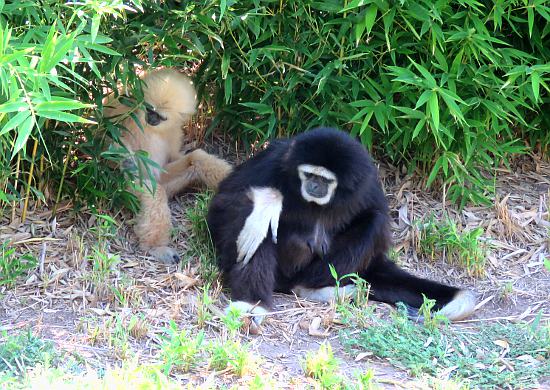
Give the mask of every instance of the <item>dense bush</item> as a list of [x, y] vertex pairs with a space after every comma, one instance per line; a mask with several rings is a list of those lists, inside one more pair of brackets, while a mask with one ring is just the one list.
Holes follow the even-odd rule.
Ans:
[[221, 1], [221, 10], [217, 10], [203, 22], [220, 36], [211, 46], [215, 52], [206, 58], [201, 80], [215, 82], [218, 87], [215, 98], [217, 110], [227, 127], [254, 139], [258, 134], [264, 137], [300, 132], [313, 125], [338, 125], [361, 137], [362, 141], [378, 155], [422, 169], [430, 185], [438, 175], [445, 181], [448, 197], [454, 201], [481, 201], [493, 183], [479, 168], [492, 169], [509, 153], [520, 151], [523, 144], [519, 139], [526, 139], [531, 146], [540, 142], [546, 147], [550, 141], [550, 117], [548, 113], [550, 69], [550, 7], [546, 1], [409, 0], [263, 1]]
[[108, 174], [109, 168], [103, 163], [97, 163], [100, 156], [105, 150], [104, 133], [100, 132], [94, 113], [96, 105], [100, 106], [104, 86], [114, 86], [113, 75], [116, 71], [124, 77], [135, 77], [134, 72], [120, 72], [130, 67], [134, 59], [126, 53], [120, 54], [113, 50], [113, 39], [99, 29], [102, 19], [118, 17], [119, 22], [109, 27], [109, 32], [124, 28], [122, 17], [128, 9], [119, 2], [111, 2], [113, 6], [91, 2], [74, 4], [53, 0], [25, 0], [7, 3], [0, 0], [0, 78], [2, 86], [0, 93], [0, 142], [2, 146], [0, 159], [0, 211], [10, 200], [27, 199], [34, 194], [38, 198], [56, 200], [63, 192], [86, 198], [92, 206], [97, 198], [118, 199], [119, 195], [126, 196], [124, 181]]
[[114, 87], [117, 79], [137, 85], [133, 66], [184, 66], [201, 62], [196, 79], [202, 96], [213, 103], [217, 116], [213, 123], [249, 142], [299, 132], [316, 125], [336, 125], [358, 135], [378, 156], [422, 170], [430, 185], [434, 180], [446, 186], [448, 196], [455, 201], [480, 201], [493, 188], [488, 173], [510, 153], [520, 151], [524, 144], [546, 148], [550, 142], [550, 117], [548, 113], [550, 68], [550, 8], [544, 0], [446, 1], [327, 0], [323, 1], [261, 0], [184, 1], [122, 0], [67, 2], [60, 0], [24, 0], [6, 3], [0, 0], [0, 204], [34, 195], [54, 199], [65, 192], [94, 204], [100, 198], [128, 201], [122, 178], [110, 174], [102, 159], [116, 159], [119, 151], [105, 150], [105, 134], [116, 138], [118, 130], [95, 114], [106, 88]]

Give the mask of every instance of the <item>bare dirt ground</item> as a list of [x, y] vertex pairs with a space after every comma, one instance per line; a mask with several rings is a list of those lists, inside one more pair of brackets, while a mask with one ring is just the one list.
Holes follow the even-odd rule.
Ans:
[[[120, 261], [109, 280], [124, 297], [124, 304], [110, 292], [93, 289], [89, 278], [90, 266], [88, 256], [96, 239], [89, 229], [98, 222], [88, 209], [74, 214], [70, 203], [59, 210], [55, 224], [51, 220], [51, 211], [42, 205], [31, 209], [24, 224], [10, 222], [10, 215], [0, 222], [0, 241], [10, 240], [20, 254], [31, 253], [39, 259], [39, 266], [13, 288], [0, 287], [0, 329], [12, 333], [29, 328], [37, 335], [55, 342], [59, 349], [77, 354], [89, 365], [96, 368], [105, 367], [137, 354], [139, 361], [156, 361], [160, 336], [171, 319], [181, 327], [197, 332], [197, 309], [202, 281], [196, 258], [189, 257], [177, 268], [157, 264], [138, 250], [131, 228], [131, 216], [123, 211], [113, 216], [123, 223], [115, 237], [109, 238], [109, 251], [120, 255]], [[532, 156], [515, 159], [512, 171], [501, 169], [497, 178], [498, 198], [491, 207], [468, 207], [459, 212], [441, 198], [425, 192], [419, 177], [400, 175], [397, 168], [382, 164], [379, 172], [392, 208], [394, 238], [400, 264], [415, 274], [470, 288], [478, 293], [479, 307], [472, 317], [457, 326], [501, 320], [530, 321], [541, 312], [544, 320], [550, 319], [550, 273], [544, 269], [543, 260], [549, 257], [550, 205], [550, 164]], [[351, 356], [344, 351], [337, 338], [341, 325], [334, 321], [334, 308], [279, 294], [275, 311], [266, 321], [258, 335], [245, 334], [241, 335], [263, 359], [259, 369], [271, 376], [281, 388], [303, 388], [311, 384], [300, 364], [307, 351], [316, 350], [322, 341], [329, 340], [346, 374], [373, 368], [379, 384], [388, 388], [422, 388], [407, 372], [382, 360], [368, 356]], [[439, 215], [447, 211], [459, 225], [466, 228], [484, 227], [483, 239], [491, 244], [483, 276], [473, 277], [460, 267], [441, 260], [432, 261], [418, 256], [414, 245], [415, 231], [412, 224], [433, 212]], [[193, 205], [194, 195], [185, 194], [171, 201], [177, 249], [186, 253], [189, 224], [185, 211]], [[115, 318], [124, 324], [131, 316], [139, 316], [144, 323], [142, 336], [129, 339], [130, 351], [122, 350], [109, 341], [108, 331], [114, 331]], [[223, 384], [244, 385], [245, 380], [222, 372], [211, 372], [206, 367], [176, 376], [181, 382], [207, 386]], [[203, 328], [208, 336], [216, 337], [225, 331], [217, 316], [225, 306], [226, 296], [215, 285], [212, 289], [214, 300], [210, 307], [215, 316], [207, 320]], [[210, 146], [211, 151], [227, 155], [219, 146]], [[393, 310], [384, 304], [371, 303], [386, 311]]]

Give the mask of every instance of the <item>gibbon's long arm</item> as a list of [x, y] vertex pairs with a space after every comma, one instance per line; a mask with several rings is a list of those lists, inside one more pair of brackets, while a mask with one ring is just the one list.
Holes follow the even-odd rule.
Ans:
[[318, 259], [311, 263], [304, 271], [306, 274], [298, 276], [298, 284], [306, 288], [313, 287], [318, 287], [324, 285], [333, 285], [335, 281], [330, 271], [329, 264], [333, 264], [337, 273], [338, 277], [357, 272], [357, 270], [362, 268], [372, 257], [376, 255], [375, 250], [380, 253], [384, 253], [388, 249], [386, 248], [387, 236], [387, 216], [382, 211], [375, 211], [363, 214], [355, 220], [347, 229], [335, 236], [330, 248], [329, 253], [322, 259]]
[[252, 187], [247, 194], [253, 203], [253, 210], [247, 218], [243, 227], [237, 239], [237, 262], [242, 262], [243, 266], [248, 263], [266, 237], [270, 227], [271, 229], [273, 243], [277, 243], [277, 232], [280, 214], [282, 210], [283, 198], [282, 194], [277, 189], [269, 187], [257, 188], [259, 187]]

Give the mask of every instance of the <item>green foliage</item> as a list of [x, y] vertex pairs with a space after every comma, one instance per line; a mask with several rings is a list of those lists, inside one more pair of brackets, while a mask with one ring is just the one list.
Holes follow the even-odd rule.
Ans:
[[494, 188], [494, 183], [479, 168], [492, 169], [509, 154], [523, 150], [518, 138], [527, 138], [532, 145], [540, 141], [547, 149], [550, 139], [550, 118], [542, 105], [549, 103], [550, 49], [546, 43], [550, 32], [550, 8], [546, 1], [506, 0], [496, 2], [475, 0], [407, 1], [380, 0], [274, 1], [249, 0], [220, 2], [201, 1], [193, 13], [179, 13], [182, 23], [193, 21], [209, 35], [203, 64], [198, 74], [199, 84], [215, 83], [213, 102], [218, 116], [216, 122], [250, 141], [300, 132], [317, 125], [335, 125], [348, 130], [381, 156], [408, 163], [410, 169], [420, 168], [428, 177], [427, 186], [437, 181], [446, 187], [448, 198], [463, 205], [467, 201], [482, 202]]
[[316, 352], [308, 352], [303, 363], [304, 369], [306, 375], [319, 381], [322, 389], [340, 389], [344, 387], [344, 379], [339, 371], [339, 364], [332, 351], [332, 349], [329, 343], [323, 343]]
[[0, 210], [11, 200], [33, 196], [43, 200], [56, 202], [65, 194], [77, 199], [85, 199], [90, 206], [102, 199], [135, 207], [135, 198], [126, 191], [125, 175], [113, 174], [108, 162], [117, 163], [125, 152], [107, 148], [107, 140], [120, 138], [120, 130], [110, 123], [102, 124], [98, 112], [102, 107], [102, 100], [106, 87], [116, 87], [116, 80], [121, 79], [132, 86], [138, 83], [132, 65], [141, 63], [138, 52], [126, 44], [131, 34], [126, 25], [128, 13], [141, 11], [141, 0], [132, 0], [124, 3], [120, 0], [75, 2], [52, 0], [23, 0], [15, 2], [0, 1], [0, 116]]
[[171, 320], [167, 335], [163, 336], [163, 341], [161, 345], [161, 356], [163, 371], [167, 376], [174, 370], [186, 372], [195, 365], [196, 365], [200, 357], [200, 352], [203, 345], [204, 337], [204, 333], [200, 333], [195, 337], [190, 336], [186, 330], [178, 330], [177, 324]]
[[449, 327], [429, 329], [411, 322], [406, 315], [406, 310], [403, 308], [389, 320], [372, 317], [373, 324], [359, 333], [351, 334], [349, 329], [342, 331], [340, 340], [348, 348], [370, 351], [377, 356], [388, 360], [393, 364], [408, 369], [415, 375], [427, 374], [436, 376], [451, 367], [455, 367], [451, 374], [454, 379], [465, 379], [475, 388], [519, 388], [534, 387], [538, 379], [550, 375], [550, 366], [548, 362], [550, 355], [550, 336], [549, 327], [535, 320], [531, 326], [508, 323], [483, 324], [472, 330]]
[[15, 2], [0, 1], [0, 209], [17, 199], [33, 197], [56, 202], [64, 194], [97, 206], [101, 199], [136, 207], [135, 198], [127, 190], [128, 175], [113, 174], [112, 168], [129, 153], [116, 145], [108, 149], [106, 140], [119, 139], [121, 129], [101, 117], [102, 102], [106, 89], [116, 89], [117, 80], [135, 89], [136, 105], [143, 102], [135, 69], [166, 65], [182, 68], [201, 64], [195, 76], [200, 95], [211, 102], [216, 114], [212, 126], [219, 125], [248, 142], [301, 132], [315, 125], [334, 125], [348, 130], [379, 155], [423, 172], [428, 186], [436, 183], [446, 188], [447, 198], [460, 203], [485, 201], [495, 186], [488, 174], [510, 154], [524, 150], [523, 141], [547, 151], [550, 140], [548, 109], [550, 70], [550, 7], [545, 0], [446, 0], [432, 1], [362, 0], [286, 1], [265, 0], [225, 1], [88, 0], [80, 3], [57, 0], [23, 0]]
[[171, 321], [166, 333], [162, 338], [161, 349], [161, 365], [166, 376], [173, 371], [186, 372], [203, 362], [208, 361], [211, 369], [218, 371], [229, 369], [234, 373], [241, 377], [252, 370], [255, 366], [256, 358], [250, 353], [248, 344], [242, 344], [237, 338], [217, 340], [212, 340], [206, 343], [203, 330], [196, 335], [192, 335], [186, 330], [178, 330], [178, 325]]
[[213, 318], [213, 316], [210, 310], [209, 306], [213, 303], [213, 299], [210, 294], [210, 285], [211, 284], [207, 283], [200, 288], [200, 292], [197, 301], [197, 305], [196, 309], [197, 313], [197, 323], [200, 328], [204, 328], [207, 322]]
[[181, 385], [161, 373], [156, 366], [148, 365], [140, 365], [136, 359], [130, 362], [126, 362], [120, 367], [109, 367], [99, 372], [89, 367], [85, 372], [71, 373], [64, 369], [45, 366], [34, 369], [22, 378], [3, 378], [0, 373], [0, 389], [40, 389], [44, 388], [53, 389], [57, 388], [68, 389], [92, 390], [97, 389], [165, 389], [169, 390], [176, 389], [181, 389]]
[[186, 216], [191, 225], [189, 236], [187, 243], [187, 249], [184, 255], [184, 261], [191, 261], [198, 256], [197, 262], [199, 266], [199, 273], [205, 282], [212, 282], [218, 277], [218, 269], [215, 262], [216, 256], [213, 243], [211, 238], [206, 219], [209, 203], [213, 195], [212, 191], [195, 194], [195, 206], [186, 208]]
[[233, 338], [235, 337], [239, 329], [243, 326], [242, 313], [239, 309], [234, 306], [230, 306], [229, 309], [221, 319], [223, 323], [229, 332], [230, 337]]
[[444, 323], [448, 323], [448, 319], [444, 315], [437, 313], [433, 313], [432, 310], [436, 303], [436, 300], [427, 298], [423, 293], [423, 302], [418, 311], [420, 316], [423, 318], [423, 324], [429, 331], [433, 331], [439, 327]]
[[15, 248], [9, 248], [9, 241], [4, 241], [0, 246], [0, 286], [3, 285], [11, 286], [15, 284], [16, 279], [20, 276], [25, 275], [27, 271], [35, 268], [38, 262], [35, 257], [30, 254], [26, 254], [19, 256], [16, 255]]
[[47, 342], [35, 336], [29, 330], [16, 335], [9, 335], [4, 331], [0, 336], [0, 372], [6, 372], [15, 375], [19, 375], [24, 374], [26, 369], [40, 364], [44, 364], [50, 362], [58, 356], [51, 342]]
[[433, 214], [425, 219], [416, 223], [417, 235], [416, 249], [420, 253], [429, 256], [432, 260], [436, 257], [443, 256], [452, 261], [466, 268], [469, 273], [476, 275], [482, 275], [484, 272], [484, 268], [487, 252], [487, 244], [480, 240], [485, 231], [481, 227], [471, 230], [459, 231], [457, 224], [447, 215], [442, 221], [436, 221]]
[[241, 377], [253, 368], [254, 364], [254, 358], [248, 349], [248, 345], [244, 345], [237, 339], [233, 339], [222, 343], [218, 342], [212, 343], [210, 347], [211, 356], [210, 359], [210, 368], [217, 371], [226, 370], [228, 368], [238, 376]]

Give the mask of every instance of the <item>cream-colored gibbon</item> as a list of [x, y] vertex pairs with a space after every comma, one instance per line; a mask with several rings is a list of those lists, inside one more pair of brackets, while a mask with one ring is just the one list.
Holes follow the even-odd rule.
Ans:
[[[331, 128], [318, 128], [287, 139], [275, 139], [267, 148], [239, 166], [222, 182], [210, 205], [207, 221], [217, 253], [218, 263], [231, 290], [232, 306], [253, 314], [254, 323], [259, 324], [272, 305], [274, 291], [284, 292], [319, 301], [328, 301], [336, 297], [351, 294], [356, 290], [352, 273], [370, 283], [371, 299], [392, 304], [403, 302], [408, 308], [410, 316], [417, 317], [424, 296], [436, 301], [435, 308], [452, 320], [458, 320], [471, 314], [476, 304], [475, 294], [468, 290], [417, 277], [398, 267], [387, 255], [391, 242], [389, 208], [379, 180], [377, 170], [365, 148], [346, 133]], [[342, 279], [337, 283], [331, 271], [330, 264]]]
[[[135, 231], [141, 248], [159, 261], [169, 264], [178, 263], [179, 257], [176, 250], [170, 246], [171, 218], [168, 200], [177, 193], [192, 185], [200, 184], [214, 190], [220, 181], [232, 170], [231, 165], [225, 161], [200, 149], [185, 153], [181, 151], [184, 135], [183, 127], [188, 124], [192, 116], [196, 111], [197, 101], [195, 89], [190, 79], [173, 69], [163, 69], [150, 72], [143, 77], [143, 89], [144, 103], [130, 115], [131, 107], [123, 103], [123, 99], [110, 95], [104, 104], [104, 116], [118, 122], [121, 129], [121, 141], [131, 155], [139, 151], [147, 152], [149, 158], [161, 168], [150, 165], [149, 169], [157, 183], [155, 191], [150, 190], [155, 187], [147, 180], [142, 191], [136, 191], [140, 203], [140, 210], [136, 220]], [[147, 178], [147, 169], [133, 157], [122, 164], [140, 169], [142, 177]]]

